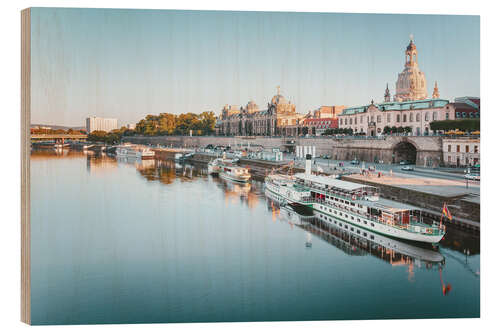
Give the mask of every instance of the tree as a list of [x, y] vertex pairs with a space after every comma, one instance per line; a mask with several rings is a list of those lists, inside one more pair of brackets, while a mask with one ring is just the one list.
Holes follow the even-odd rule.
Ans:
[[430, 129], [434, 131], [443, 130], [445, 131], [459, 129], [459, 130], [468, 132], [473, 131], [480, 130], [480, 119], [457, 119], [455, 120], [432, 121], [430, 124]]

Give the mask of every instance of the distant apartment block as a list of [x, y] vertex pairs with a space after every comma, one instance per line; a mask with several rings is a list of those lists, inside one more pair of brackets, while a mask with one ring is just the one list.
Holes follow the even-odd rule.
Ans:
[[117, 119], [109, 118], [103, 118], [97, 117], [93, 116], [95, 117], [90, 117], [86, 118], [86, 127], [87, 133], [90, 133], [94, 131], [103, 131], [108, 132], [110, 131], [118, 128], [118, 124]]

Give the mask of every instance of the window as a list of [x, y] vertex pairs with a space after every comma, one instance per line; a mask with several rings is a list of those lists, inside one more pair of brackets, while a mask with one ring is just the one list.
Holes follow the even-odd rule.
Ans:
[[467, 118], [467, 116], [466, 112], [462, 112], [462, 118]]
[[407, 116], [405, 113], [403, 116], [403, 122], [405, 123], [407, 120]]
[[456, 118], [460, 118], [460, 112], [456, 112]]
[[360, 124], [364, 123], [363, 122], [364, 116], [361, 116], [360, 119]]
[[400, 116], [399, 113], [396, 117], [396, 122], [398, 122], [399, 124], [400, 120]]
[[354, 120], [354, 123], [356, 126], [357, 122], [357, 116]]
[[437, 118], [437, 114], [438, 113], [434, 112], [433, 111], [432, 120], [436, 120]]
[[381, 117], [379, 114], [377, 117], [377, 123], [380, 123], [381, 121]]
[[448, 152], [451, 152], [451, 145], [448, 145]]
[[466, 153], [469, 153], [469, 145], [466, 145], [465, 148]]
[[456, 150], [456, 152], [460, 152], [460, 145], [457, 145]]
[[349, 123], [351, 126], [352, 124], [353, 121], [352, 120], [354, 119], [350, 118]]
[[474, 153], [478, 153], [478, 147], [476, 144], [474, 147]]
[[451, 156], [448, 156], [448, 163], [451, 163]]
[[425, 114], [425, 121], [428, 121], [429, 120], [429, 116], [427, 111]]
[[390, 123], [391, 119], [390, 114], [388, 114], [387, 117], [387, 122]]
[[420, 115], [418, 112], [416, 115], [416, 121], [419, 122], [420, 122]]
[[449, 118], [449, 113], [447, 112], [445, 116], [445, 119], [448, 120]]
[[410, 120], [408, 121], [413, 122], [413, 117], [414, 119], [413, 114], [412, 112], [410, 115], [410, 119], [409, 117]]

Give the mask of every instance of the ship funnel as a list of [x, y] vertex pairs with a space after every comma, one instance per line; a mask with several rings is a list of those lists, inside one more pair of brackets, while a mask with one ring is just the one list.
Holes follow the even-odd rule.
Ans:
[[312, 156], [311, 154], [307, 154], [306, 156], [305, 167], [305, 174], [307, 175], [311, 175], [312, 160]]

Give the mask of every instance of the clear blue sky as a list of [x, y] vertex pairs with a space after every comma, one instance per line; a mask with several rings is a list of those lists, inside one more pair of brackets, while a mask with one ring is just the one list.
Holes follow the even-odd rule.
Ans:
[[313, 13], [183, 11], [144, 10], [33, 8], [32, 17], [32, 123], [53, 124], [75, 126], [83, 125], [88, 115], [118, 118], [120, 125], [136, 122], [148, 114], [214, 111], [218, 114], [224, 104], [245, 105], [251, 98], [263, 109], [276, 92], [276, 86], [280, 84], [282, 94], [296, 104], [298, 112], [305, 113], [322, 105], [360, 105], [382, 100], [386, 82], [394, 94], [396, 79], [404, 64], [404, 51], [412, 33], [419, 53], [419, 64], [427, 79], [429, 95], [437, 79], [442, 98], [451, 99], [458, 96], [480, 96], [480, 49], [479, 16], [405, 15]]

